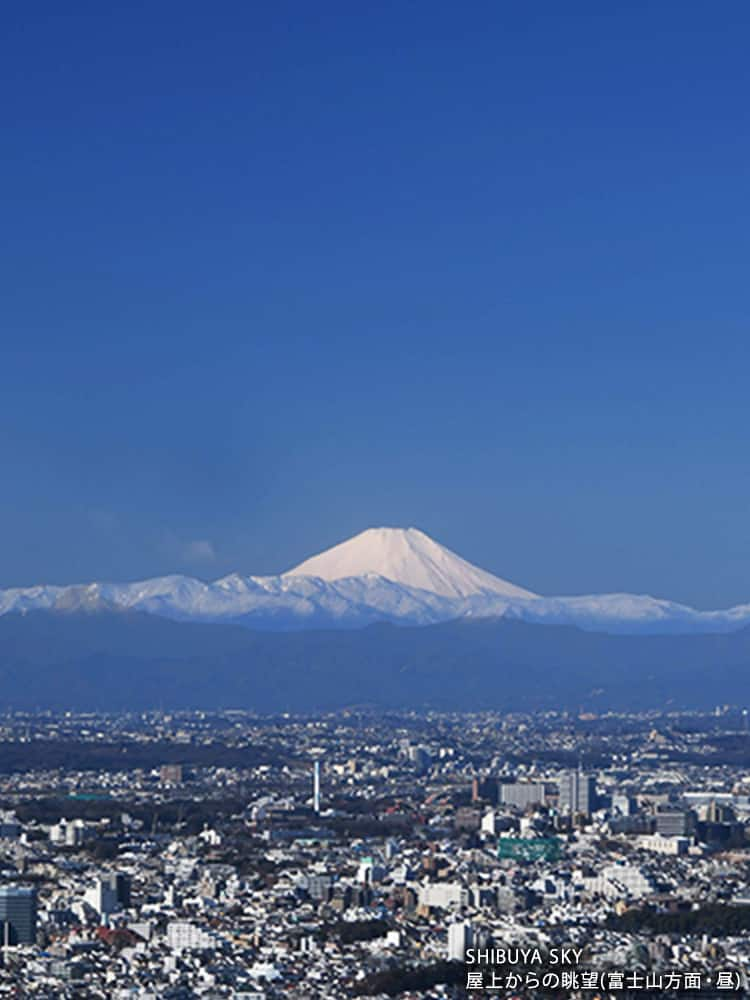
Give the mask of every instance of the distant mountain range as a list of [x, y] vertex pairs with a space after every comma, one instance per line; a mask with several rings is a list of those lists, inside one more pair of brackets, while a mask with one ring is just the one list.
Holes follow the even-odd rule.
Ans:
[[425, 625], [449, 621], [500, 618], [549, 625], [569, 624], [588, 630], [618, 633], [699, 633], [736, 631], [750, 624], [750, 604], [719, 611], [698, 611], [680, 604], [643, 595], [615, 594], [567, 597], [542, 597], [470, 564], [417, 529], [377, 528], [368, 530], [304, 562], [280, 576], [243, 576], [236, 573], [210, 583], [178, 574], [132, 583], [93, 583], [64, 586], [45, 585], [0, 591], [0, 615], [34, 612], [138, 612], [184, 622], [238, 624], [257, 629], [280, 630], [357, 628], [378, 622]]
[[417, 530], [379, 528], [368, 530], [276, 577], [231, 576], [209, 583], [183, 576], [169, 576], [137, 583], [38, 587], [0, 591], [0, 708], [134, 710], [149, 708], [247, 708], [265, 712], [333, 709], [354, 705], [392, 708], [493, 709], [592, 709], [709, 707], [722, 702], [750, 704], [750, 605], [721, 612], [702, 612], [646, 596], [620, 595], [556, 598], [541, 597], [473, 566]]
[[710, 708], [725, 703], [750, 705], [750, 630], [718, 635], [612, 635], [563, 626], [541, 626], [503, 619], [450, 622], [420, 627], [379, 624], [352, 630], [275, 632], [251, 630], [240, 626], [181, 623], [141, 613], [54, 615], [35, 613], [0, 617], [0, 708], [131, 711], [153, 708], [238, 708], [263, 712], [300, 712], [358, 707], [457, 710], [578, 710]]

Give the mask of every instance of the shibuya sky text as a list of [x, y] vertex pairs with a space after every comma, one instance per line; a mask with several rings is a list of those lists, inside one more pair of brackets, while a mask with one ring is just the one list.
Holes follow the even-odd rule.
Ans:
[[579, 966], [584, 949], [569, 947], [553, 948], [546, 951], [536, 948], [509, 947], [481, 949], [468, 948], [465, 953], [465, 960], [466, 964], [491, 965], [509, 965], [532, 966], [544, 965], [551, 966]]

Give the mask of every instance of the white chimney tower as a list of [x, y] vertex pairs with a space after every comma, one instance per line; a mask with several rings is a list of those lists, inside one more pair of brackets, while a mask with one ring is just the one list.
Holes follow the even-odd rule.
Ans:
[[315, 761], [314, 765], [313, 786], [313, 809], [316, 814], [320, 814], [320, 765], [319, 761]]

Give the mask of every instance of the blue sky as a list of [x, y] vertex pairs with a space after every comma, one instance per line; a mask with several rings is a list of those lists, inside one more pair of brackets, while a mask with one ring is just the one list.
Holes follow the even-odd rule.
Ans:
[[750, 472], [748, 468], [749, 192], [750, 11], [745, 3], [478, 3], [402, 2], [366, 6], [348, 3], [18, 4], [5, 9], [0, 54], [3, 94], [0, 416], [0, 586], [142, 576], [177, 570], [211, 578], [229, 571], [275, 573], [369, 525], [416, 525], [483, 567], [539, 592], [645, 591], [707, 608], [750, 600]]

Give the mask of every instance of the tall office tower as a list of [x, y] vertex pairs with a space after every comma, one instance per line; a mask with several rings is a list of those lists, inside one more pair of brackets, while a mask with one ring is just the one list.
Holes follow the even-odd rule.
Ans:
[[96, 878], [94, 882], [84, 893], [84, 899], [104, 920], [119, 909], [127, 909], [130, 905], [130, 891], [131, 887], [130, 878], [122, 873], [108, 873]]
[[313, 784], [313, 809], [316, 814], [320, 814], [320, 765], [319, 761], [315, 761], [314, 765]]
[[564, 772], [559, 779], [559, 806], [560, 812], [575, 815], [579, 814], [590, 815], [596, 805], [596, 793], [595, 778], [579, 770], [575, 771]]
[[0, 928], [2, 928], [2, 945], [31, 944], [36, 943], [37, 900], [35, 888], [8, 885], [0, 887]]
[[471, 924], [465, 921], [449, 924], [448, 933], [448, 943], [447, 956], [449, 961], [464, 961], [466, 949], [471, 947], [473, 943], [473, 930]]
[[126, 909], [130, 907], [131, 899], [131, 880], [126, 874], [119, 872], [114, 873], [109, 873], [105, 878], [105, 880], [115, 895], [117, 902], [121, 907]]
[[107, 918], [118, 909], [118, 903], [116, 891], [112, 886], [108, 878], [97, 878], [92, 885], [87, 888], [84, 894], [84, 900], [99, 916], [102, 922], [106, 922]]

